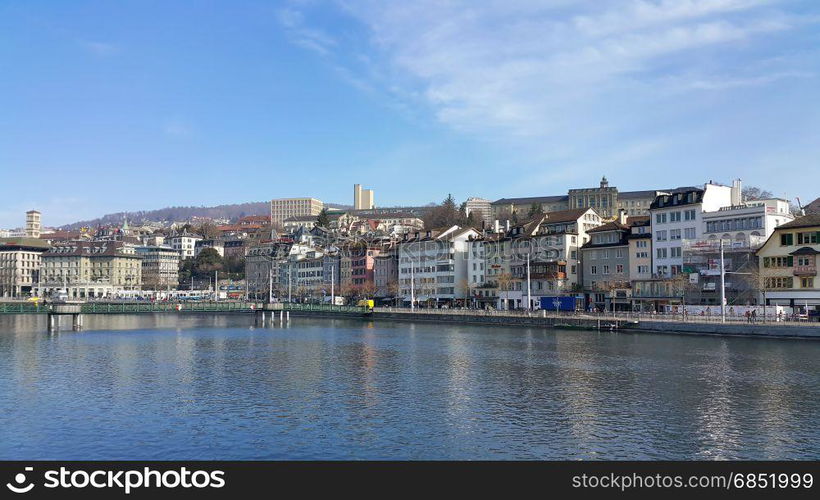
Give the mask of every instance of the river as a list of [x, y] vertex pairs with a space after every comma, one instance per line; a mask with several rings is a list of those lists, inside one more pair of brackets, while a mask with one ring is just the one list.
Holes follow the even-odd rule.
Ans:
[[295, 318], [287, 325], [255, 329], [251, 316], [167, 315], [86, 316], [86, 331], [47, 334], [44, 316], [0, 316], [0, 459], [147, 459], [758, 459], [819, 459], [820, 451], [820, 342], [488, 327]]

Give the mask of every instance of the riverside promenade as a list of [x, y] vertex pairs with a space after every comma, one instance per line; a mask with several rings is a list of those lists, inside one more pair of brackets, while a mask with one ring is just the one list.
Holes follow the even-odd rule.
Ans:
[[470, 324], [506, 327], [532, 327], [587, 330], [646, 332], [697, 335], [740, 336], [766, 338], [820, 339], [820, 323], [804, 321], [778, 321], [773, 318], [760, 318], [754, 323], [747, 322], [746, 318], [729, 316], [724, 323], [719, 316], [694, 316], [640, 314], [631, 312], [605, 313], [558, 312], [545, 310], [531, 311], [477, 310], [471, 309], [418, 309], [382, 307], [371, 310], [365, 307], [291, 303], [266, 304], [254, 302], [127, 302], [113, 303], [91, 302], [68, 304], [36, 304], [24, 302], [0, 302], [0, 315], [33, 314], [49, 315], [49, 329], [59, 327], [59, 316], [71, 315], [73, 329], [80, 330], [83, 326], [83, 315], [128, 314], [253, 314], [258, 325], [287, 320], [292, 316], [361, 319], [369, 321], [402, 321], [450, 324]]
[[727, 317], [724, 323], [719, 316], [695, 316], [642, 314], [629, 312], [589, 313], [572, 312], [566, 313], [545, 310], [531, 311], [476, 310], [464, 309], [435, 309], [375, 308], [373, 319], [380, 320], [480, 324], [490, 325], [543, 327], [575, 329], [589, 329], [699, 335], [737, 336], [771, 338], [820, 339], [820, 323], [803, 321], [778, 321], [774, 318], [760, 319], [753, 323], [748, 323], [745, 317]]

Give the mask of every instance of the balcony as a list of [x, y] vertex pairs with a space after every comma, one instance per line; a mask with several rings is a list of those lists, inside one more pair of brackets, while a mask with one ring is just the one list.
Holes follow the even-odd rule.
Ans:
[[802, 265], [804, 266], [795, 265], [793, 268], [793, 276], [817, 276], [817, 269], [816, 265]]

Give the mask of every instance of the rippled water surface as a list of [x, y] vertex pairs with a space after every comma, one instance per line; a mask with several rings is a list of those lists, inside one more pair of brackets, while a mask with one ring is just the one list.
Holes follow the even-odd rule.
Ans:
[[46, 334], [44, 317], [0, 317], [0, 459], [820, 459], [820, 342], [586, 332], [294, 318], [288, 327], [253, 328], [251, 317], [229, 316], [136, 316], [86, 317], [86, 332]]

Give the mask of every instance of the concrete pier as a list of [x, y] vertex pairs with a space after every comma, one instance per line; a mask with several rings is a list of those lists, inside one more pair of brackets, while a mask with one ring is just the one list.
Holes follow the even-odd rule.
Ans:
[[83, 322], [83, 318], [81, 305], [77, 304], [58, 304], [53, 306], [52, 310], [48, 314], [48, 330], [53, 331], [59, 329], [62, 316], [70, 316], [72, 319], [72, 331], [78, 331], [82, 330]]

